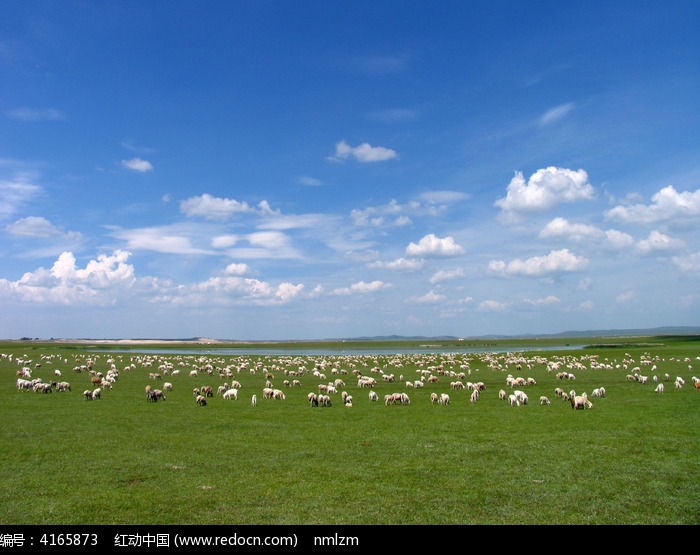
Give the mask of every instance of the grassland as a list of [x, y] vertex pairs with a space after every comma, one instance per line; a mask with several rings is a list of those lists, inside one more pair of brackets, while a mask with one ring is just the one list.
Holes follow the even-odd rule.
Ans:
[[[132, 345], [128, 352], [110, 353], [108, 345], [23, 341], [0, 343], [0, 485], [0, 524], [700, 524], [700, 390], [694, 390], [691, 376], [700, 376], [700, 342], [697, 337], [587, 338], [593, 347], [568, 351], [526, 350], [548, 347], [532, 340], [519, 342], [510, 353], [436, 353], [370, 356], [224, 355], [208, 344], [206, 354], [185, 355], [168, 352], [145, 355]], [[369, 374], [373, 366], [398, 377], [394, 384], [378, 380], [377, 394], [406, 391], [412, 399], [408, 407], [369, 403], [366, 389], [358, 389], [353, 371]], [[95, 370], [105, 373], [112, 359], [119, 371], [119, 381], [98, 400], [86, 402], [81, 392], [91, 387], [89, 373], [73, 371], [92, 358]], [[343, 407], [338, 394], [330, 408], [310, 408], [306, 393], [338, 377], [355, 400], [352, 408]], [[231, 379], [220, 375], [227, 367], [243, 385], [237, 402], [213, 396], [206, 407], [195, 406], [192, 389], [206, 384], [215, 388]], [[73, 391], [44, 394], [16, 390], [16, 371], [31, 366], [34, 378], [69, 380]], [[508, 373], [536, 378], [537, 384], [525, 389], [531, 401], [527, 406], [512, 407], [497, 398]], [[162, 385], [148, 376], [167, 360], [182, 373], [164, 377], [175, 385], [165, 401], [147, 403], [144, 393], [145, 384]], [[553, 395], [555, 387], [589, 392], [605, 385], [607, 398], [595, 400], [592, 410], [576, 411]], [[625, 378], [636, 365], [645, 374], [682, 376], [687, 384], [679, 390], [669, 381], [663, 394], [654, 393], [655, 384], [631, 382]], [[482, 381], [487, 386], [477, 403], [470, 403], [468, 393], [449, 389], [454, 373], [472, 371], [463, 381]], [[418, 370], [443, 367], [438, 381], [418, 390], [406, 388], [405, 381], [419, 378]], [[577, 376], [575, 381], [561, 382], [547, 368], [546, 361], [559, 361]], [[285, 400], [261, 399], [267, 372], [274, 375], [271, 381], [287, 395]], [[284, 369], [295, 371], [304, 366], [300, 389], [283, 387]], [[450, 406], [432, 405], [430, 392], [451, 394]], [[537, 405], [540, 394], [552, 399], [551, 407]], [[314, 367], [323, 368], [326, 381], [312, 375]], [[250, 406], [251, 394], [258, 394], [258, 407]], [[188, 375], [193, 368], [201, 368], [196, 378]], [[658, 367], [641, 364], [645, 357]], [[399, 350], [408, 345], [391, 342]]]

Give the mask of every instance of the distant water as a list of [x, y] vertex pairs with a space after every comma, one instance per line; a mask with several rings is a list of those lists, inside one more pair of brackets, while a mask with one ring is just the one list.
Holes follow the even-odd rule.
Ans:
[[493, 347], [469, 347], [457, 348], [453, 346], [445, 347], [434, 345], [426, 345], [422, 347], [390, 348], [350, 348], [346, 349], [292, 348], [249, 347], [241, 348], [222, 348], [210, 349], [205, 347], [197, 348], [169, 349], [165, 348], [139, 348], [125, 349], [121, 348], [105, 349], [99, 349], [99, 352], [166, 355], [170, 354], [187, 355], [237, 355], [246, 356], [250, 355], [265, 356], [382, 356], [420, 354], [445, 354], [496, 353], [538, 351], [578, 350], [584, 348], [583, 343], [574, 345], [557, 345], [530, 347], [509, 347], [505, 346]]

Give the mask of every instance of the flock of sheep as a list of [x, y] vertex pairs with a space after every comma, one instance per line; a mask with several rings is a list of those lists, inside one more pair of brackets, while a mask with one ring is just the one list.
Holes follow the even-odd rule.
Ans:
[[[527, 391], [538, 385], [537, 379], [526, 375], [531, 370], [544, 366], [553, 383], [576, 382], [576, 372], [594, 370], [619, 370], [626, 373], [625, 380], [641, 384], [655, 383], [654, 393], [664, 393], [664, 383], [671, 383], [671, 374], [660, 369], [665, 360], [646, 354], [636, 360], [628, 354], [620, 361], [600, 360], [599, 355], [541, 357], [513, 353], [425, 354], [418, 355], [397, 355], [385, 358], [371, 355], [301, 356], [220, 357], [171, 355], [167, 356], [134, 355], [126, 362], [123, 356], [91, 354], [78, 356], [71, 369], [81, 381], [89, 381], [89, 387], [83, 390], [82, 397], [87, 400], [101, 400], [104, 392], [113, 388], [124, 373], [133, 374], [140, 369], [147, 369], [148, 382], [144, 389], [146, 402], [166, 401], [175, 381], [189, 380], [195, 406], [207, 406], [209, 399], [216, 397], [224, 401], [239, 401], [247, 376], [261, 374], [266, 383], [259, 393], [263, 400], [286, 400], [285, 391], [302, 387], [302, 382], [312, 388], [304, 398], [310, 407], [330, 407], [337, 403], [348, 408], [353, 407], [353, 394], [347, 384], [354, 384], [358, 390], [366, 389], [368, 402], [375, 403], [383, 399], [384, 405], [411, 405], [411, 396], [420, 395], [419, 390], [431, 383], [435, 389], [449, 383], [449, 391], [424, 393], [433, 405], [450, 406], [452, 396], [467, 393], [470, 403], [477, 403], [486, 390], [484, 381], [471, 381], [471, 376], [485, 376], [487, 370], [507, 375], [493, 380], [502, 383], [497, 395], [511, 407], [529, 405]], [[71, 384], [63, 379], [61, 370], [55, 367], [49, 380], [32, 375], [45, 365], [50, 366], [57, 354], [43, 355], [38, 362], [1, 353], [0, 357], [17, 365], [17, 390], [44, 393], [72, 391]], [[592, 399], [605, 398], [605, 386], [594, 388], [590, 394], [557, 386], [553, 391], [556, 398], [569, 403], [573, 410], [593, 409]], [[196, 385], [204, 376], [218, 379], [221, 383], [215, 392], [211, 385]], [[387, 392], [381, 399], [376, 390], [402, 383], [404, 391]], [[258, 406], [258, 393], [250, 386], [250, 406]], [[673, 388], [680, 389], [687, 383], [682, 376], [675, 376]], [[552, 402], [546, 394], [538, 397], [539, 406], [550, 406]], [[682, 361], [692, 373], [692, 359], [686, 358]], [[700, 380], [692, 375], [693, 388], [700, 389]], [[71, 365], [65, 357], [62, 365]], [[274, 386], [281, 382], [284, 389]]]

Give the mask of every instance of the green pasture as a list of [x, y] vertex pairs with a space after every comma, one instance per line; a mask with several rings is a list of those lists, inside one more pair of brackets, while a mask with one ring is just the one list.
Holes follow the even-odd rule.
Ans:
[[[210, 345], [202, 354], [141, 354], [137, 346], [122, 354], [86, 345], [28, 341], [0, 342], [0, 524], [700, 524], [700, 391], [693, 388], [692, 376], [700, 376], [700, 344], [697, 337], [657, 337], [638, 339], [595, 339], [593, 347], [578, 350], [376, 356], [219, 355]], [[101, 400], [87, 401], [81, 392], [92, 387], [89, 373], [73, 370], [89, 360], [104, 375], [113, 361], [120, 375], [112, 390], [104, 390]], [[353, 398], [353, 407], [344, 407], [337, 393], [330, 408], [309, 407], [306, 394], [339, 377]], [[70, 382], [73, 391], [46, 393], [16, 390], [17, 370], [30, 366], [33, 377]], [[515, 408], [497, 398], [508, 374], [535, 378], [538, 384], [522, 388], [531, 402]], [[589, 393], [603, 385], [608, 393], [589, 410], [577, 411], [553, 394], [556, 387]], [[469, 393], [449, 389], [454, 373], [472, 371], [463, 381], [483, 382], [486, 386], [477, 403], [469, 402]], [[215, 389], [232, 379], [220, 376], [224, 368], [243, 368], [232, 377], [243, 384], [237, 401], [221, 399]], [[353, 371], [376, 377], [380, 403], [369, 402], [367, 389], [359, 389]], [[146, 402], [144, 386], [161, 387], [164, 380], [174, 384], [165, 401]], [[405, 386], [429, 366], [440, 381], [416, 390]], [[210, 384], [216, 392], [205, 407], [195, 405], [192, 388]], [[285, 393], [286, 400], [263, 399], [266, 374], [272, 374], [271, 382]], [[409, 406], [384, 406], [383, 395], [394, 392], [409, 393]], [[148, 376], [167, 360], [181, 373], [155, 381]], [[559, 361], [577, 380], [560, 381], [544, 362]], [[295, 371], [304, 366], [300, 388], [284, 387], [285, 369]], [[646, 385], [625, 379], [635, 365], [650, 378]], [[663, 394], [655, 393], [651, 375], [671, 377]], [[432, 405], [430, 392], [450, 394], [450, 406]], [[372, 368], [396, 375], [396, 383], [385, 382]], [[550, 397], [551, 407], [537, 404], [541, 394]], [[680, 390], [672, 385], [677, 375], [687, 382]], [[641, 363], [643, 358], [654, 360], [656, 371]], [[325, 381], [312, 374], [314, 367], [322, 368]], [[607, 368], [591, 369], [591, 359]], [[249, 401], [254, 392], [259, 400], [254, 408]], [[188, 375], [193, 368], [201, 368], [196, 378]], [[212, 373], [201, 370], [209, 363]]]

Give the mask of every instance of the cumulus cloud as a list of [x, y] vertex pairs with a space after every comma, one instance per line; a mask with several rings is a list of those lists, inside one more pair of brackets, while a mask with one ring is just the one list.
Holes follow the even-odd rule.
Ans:
[[350, 285], [349, 287], [334, 289], [332, 293], [335, 295], [341, 295], [362, 294], [375, 292], [390, 287], [390, 284], [377, 280], [370, 282], [360, 281]]
[[677, 267], [686, 272], [690, 272], [700, 274], [700, 251], [694, 253], [683, 256], [676, 256], [672, 257], [672, 261]]
[[240, 276], [249, 273], [250, 269], [248, 265], [243, 263], [231, 263], [225, 268], [224, 273], [226, 275], [233, 275]]
[[39, 194], [43, 190], [40, 186], [29, 183], [25, 177], [19, 176], [12, 180], [0, 180], [0, 218], [9, 217], [18, 211], [21, 207]]
[[40, 268], [33, 272], [27, 272], [18, 280], [13, 282], [0, 278], [0, 289], [4, 294], [23, 301], [35, 303], [64, 304], [111, 304], [115, 299], [115, 293], [112, 289], [129, 288], [135, 281], [133, 265], [127, 263], [130, 253], [118, 250], [109, 255], [102, 254], [87, 263], [83, 269], [76, 265], [76, 259], [72, 252], [66, 251], [59, 256], [50, 269]]
[[241, 202], [233, 199], [215, 197], [207, 193], [193, 197], [180, 201], [180, 211], [189, 217], [200, 216], [210, 220], [225, 220], [231, 217], [233, 214], [255, 212], [253, 208], [245, 202]]
[[430, 279], [430, 283], [433, 284], [448, 280], [457, 279], [464, 276], [464, 271], [461, 267], [456, 269], [448, 270], [441, 270], [432, 275]]
[[122, 167], [135, 171], [142, 173], [148, 172], [153, 170], [153, 165], [149, 161], [137, 157], [127, 160], [122, 160], [121, 163]]
[[379, 146], [372, 146], [368, 143], [362, 143], [354, 148], [343, 140], [336, 144], [335, 154], [327, 158], [332, 161], [341, 161], [353, 158], [362, 163], [378, 162], [392, 159], [397, 157], [397, 153], [392, 149]]
[[611, 229], [605, 232], [606, 238], [609, 244], [616, 248], [625, 248], [631, 246], [634, 242], [633, 237], [626, 233], [616, 230]]
[[677, 249], [683, 247], [684, 243], [681, 241], [673, 238], [656, 230], [652, 230], [647, 238], [638, 242], [637, 247], [642, 253], [649, 253], [655, 251], [665, 251]]
[[563, 238], [575, 242], [606, 241], [611, 246], [618, 249], [628, 247], [634, 243], [634, 239], [630, 235], [620, 231], [612, 229], [603, 231], [595, 226], [584, 224], [572, 223], [561, 217], [557, 217], [546, 224], [539, 234], [539, 238]]
[[572, 111], [574, 107], [574, 103], [570, 102], [556, 106], [548, 110], [540, 117], [539, 122], [540, 126], [546, 126], [556, 122], [562, 119]]
[[599, 239], [604, 237], [604, 233], [596, 227], [592, 225], [571, 223], [561, 217], [557, 217], [549, 222], [539, 233], [539, 238], [562, 237], [575, 241], [585, 241], [593, 239]]
[[304, 284], [281, 283], [276, 286], [264, 281], [252, 278], [246, 278], [235, 275], [213, 276], [204, 281], [191, 285], [182, 285], [163, 289], [158, 296], [153, 299], [154, 302], [190, 306], [197, 306], [241, 304], [248, 304], [261, 306], [283, 304], [289, 302], [301, 293], [304, 288]]
[[401, 257], [392, 261], [377, 261], [369, 263], [367, 266], [371, 268], [381, 268], [402, 271], [415, 271], [423, 268], [425, 262], [421, 259], [409, 258], [409, 259]]
[[511, 216], [521, 213], [546, 211], [560, 204], [592, 199], [594, 195], [594, 189], [588, 181], [588, 175], [583, 169], [573, 170], [555, 167], [550, 167], [539, 170], [530, 176], [527, 182], [521, 172], [517, 172], [507, 187], [506, 197], [498, 199], [494, 204], [505, 213]]
[[455, 242], [454, 238], [450, 236], [441, 238], [433, 234], [429, 234], [421, 238], [417, 244], [412, 242], [406, 247], [406, 255], [416, 257], [444, 257], [457, 256], [464, 253], [464, 248]]
[[570, 272], [578, 270], [584, 267], [588, 262], [586, 258], [577, 256], [572, 253], [567, 249], [560, 249], [562, 250], [550, 251], [548, 255], [532, 257], [525, 260], [516, 258], [507, 263], [501, 260], [494, 260], [489, 263], [489, 268], [492, 272], [505, 275], [514, 275], [537, 276], [561, 272]]
[[700, 217], [700, 190], [679, 192], [670, 184], [653, 195], [651, 205], [637, 204], [628, 206], [620, 205], [613, 208], [606, 213], [607, 218], [629, 223], [636, 223], [645, 224], [695, 218]]

